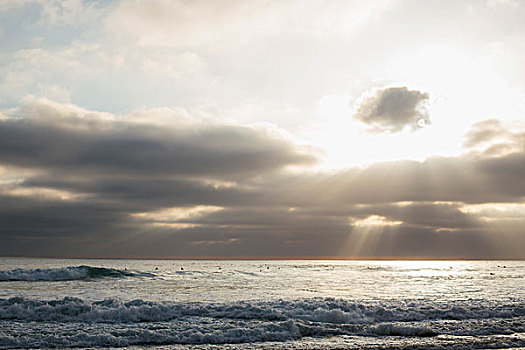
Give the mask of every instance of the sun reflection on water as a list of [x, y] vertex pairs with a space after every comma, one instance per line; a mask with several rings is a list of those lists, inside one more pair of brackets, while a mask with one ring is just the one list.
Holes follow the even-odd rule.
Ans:
[[382, 265], [384, 267], [390, 267], [393, 271], [413, 276], [430, 277], [447, 276], [463, 274], [466, 267], [467, 262], [459, 261], [447, 261], [425, 260], [395, 260], [393, 261], [385, 261], [377, 262], [378, 265]]

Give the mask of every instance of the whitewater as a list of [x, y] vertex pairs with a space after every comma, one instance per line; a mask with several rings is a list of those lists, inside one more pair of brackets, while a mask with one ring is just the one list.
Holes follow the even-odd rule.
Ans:
[[525, 347], [525, 261], [271, 261], [89, 260], [0, 258], [0, 349], [35, 348], [213, 349], [513, 349]]

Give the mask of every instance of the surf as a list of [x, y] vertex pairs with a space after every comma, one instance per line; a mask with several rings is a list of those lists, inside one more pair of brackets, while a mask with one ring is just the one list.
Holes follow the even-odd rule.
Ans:
[[133, 271], [122, 270], [111, 268], [96, 267], [85, 265], [75, 266], [59, 268], [35, 269], [16, 269], [5, 271], [0, 271], [0, 281], [6, 282], [9, 281], [27, 281], [31, 282], [42, 281], [58, 281], [81, 280], [95, 280], [109, 278], [143, 277], [153, 277], [154, 275], [149, 273]]

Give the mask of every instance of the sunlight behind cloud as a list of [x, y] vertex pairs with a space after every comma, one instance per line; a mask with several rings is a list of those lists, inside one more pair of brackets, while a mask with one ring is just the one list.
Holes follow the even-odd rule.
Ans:
[[[384, 70], [385, 75], [393, 77], [384, 81], [399, 86], [408, 85], [417, 90], [428, 91], [429, 95], [428, 113], [432, 121], [431, 126], [423, 120], [417, 120], [417, 124], [426, 126], [413, 133], [407, 131], [398, 134], [366, 135], [364, 127], [349, 117], [356, 112], [356, 99], [347, 94], [334, 94], [321, 96], [317, 104], [317, 115], [323, 121], [304, 132], [304, 137], [326, 150], [325, 167], [332, 168], [381, 161], [405, 159], [421, 160], [434, 155], [454, 156], [463, 153], [463, 141], [465, 133], [473, 123], [486, 119], [490, 116], [507, 119], [520, 119], [525, 111], [521, 102], [523, 96], [515, 91], [496, 72], [497, 56], [501, 54], [494, 47], [489, 45], [480, 51], [452, 45], [429, 44], [420, 47], [411, 52], [399, 52]], [[344, 104], [341, 96], [348, 96], [348, 101]]]
[[525, 222], [525, 203], [486, 203], [480, 204], [464, 205], [460, 210], [464, 212], [475, 216], [479, 219], [487, 221], [499, 221], [503, 220], [507, 221], [521, 221]]
[[385, 235], [390, 235], [397, 230], [395, 229], [404, 223], [401, 221], [395, 221], [389, 220], [385, 217], [380, 215], [371, 215], [363, 219], [349, 218], [350, 231], [346, 241], [337, 254], [350, 257], [373, 255], [377, 253], [381, 243]]
[[316, 110], [319, 123], [312, 125], [308, 128], [303, 128], [301, 132], [302, 137], [325, 151], [320, 167], [335, 169], [358, 165], [368, 164], [379, 161], [386, 161], [406, 159], [423, 160], [430, 155], [439, 154], [438, 147], [433, 140], [433, 125], [426, 125], [415, 133], [408, 130], [396, 133], [379, 133], [371, 134], [367, 132], [367, 127], [351, 117], [355, 110], [354, 98], [344, 94], [332, 94], [323, 96], [317, 103]]
[[0, 220], [4, 226], [0, 238], [13, 244], [0, 246], [7, 254], [40, 255], [40, 241], [52, 257], [67, 252], [83, 255], [95, 250], [99, 256], [164, 256], [329, 257], [343, 247], [338, 257], [515, 258], [524, 254], [512, 247], [523, 245], [525, 131], [522, 121], [525, 114], [524, 6], [518, 1], [501, 0], [456, 2], [368, 0], [336, 1], [296, 1], [106, 0], [7, 0], [0, 3]]
[[393, 221], [387, 220], [387, 218], [383, 216], [377, 215], [372, 215], [362, 219], [354, 220], [356, 219], [350, 219], [351, 224], [356, 227], [360, 228], [364, 228], [376, 226], [394, 226], [403, 224], [403, 222], [401, 221]]
[[198, 205], [190, 208], [180, 207], [176, 207], [158, 210], [154, 212], [136, 213], [131, 214], [131, 217], [138, 219], [152, 225], [157, 226], [176, 229], [182, 229], [195, 227], [199, 225], [191, 221], [211, 213], [217, 212], [224, 209], [224, 208], [216, 206], [212, 206]]
[[[400, 58], [392, 63], [391, 72], [414, 85], [424, 87], [431, 95], [433, 99], [433, 107], [434, 135], [429, 142], [436, 142], [439, 138], [446, 134], [449, 141], [458, 140], [462, 132], [474, 122], [492, 116], [511, 118], [516, 117], [516, 104], [518, 96], [513, 92], [511, 86], [507, 85], [497, 73], [494, 59], [499, 53], [489, 46], [483, 50], [469, 50], [468, 47], [435, 44], [422, 46], [410, 54]], [[458, 142], [455, 151], [459, 151]]]

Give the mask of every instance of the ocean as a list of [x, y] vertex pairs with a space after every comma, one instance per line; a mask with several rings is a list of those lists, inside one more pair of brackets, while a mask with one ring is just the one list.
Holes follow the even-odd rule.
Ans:
[[525, 261], [304, 261], [144, 260], [93, 260], [0, 258], [0, 349], [32, 348], [213, 349], [507, 349], [525, 347]]

